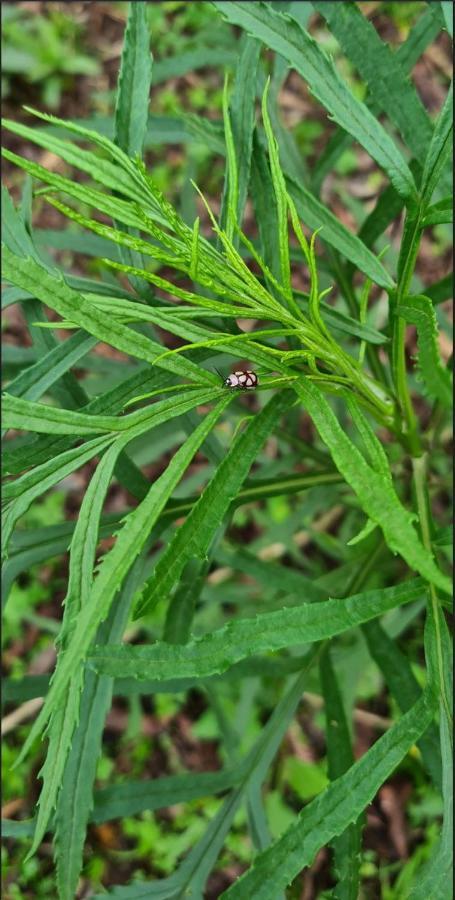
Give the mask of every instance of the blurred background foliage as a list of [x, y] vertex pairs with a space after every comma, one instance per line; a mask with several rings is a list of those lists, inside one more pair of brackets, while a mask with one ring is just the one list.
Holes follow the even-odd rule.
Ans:
[[[23, 2], [2, 4], [2, 92], [4, 116], [29, 123], [33, 120], [22, 107], [24, 103], [110, 132], [127, 6], [124, 2]], [[216, 212], [220, 207], [224, 161], [201, 143], [182, 141], [181, 122], [193, 112], [217, 122], [221, 117], [224, 69], [234, 72], [238, 37], [209, 2], [174, 0], [147, 4], [154, 63], [150, 113], [175, 133], [175, 140], [160, 141], [160, 128], [150, 130], [145, 158], [159, 187], [190, 221], [196, 200], [188, 178], [195, 178]], [[107, 721], [104, 753], [98, 766], [98, 788], [127, 777], [137, 778], [216, 768], [222, 758], [217, 742], [219, 723], [196, 690], [184, 696], [117, 697]], [[349, 583], [359, 550], [345, 544], [361, 523], [355, 508], [340, 521], [336, 487], [244, 506], [235, 512], [229, 533], [254, 556], [296, 565], [326, 588]], [[424, 780], [418, 758], [407, 757], [368, 811], [362, 870], [364, 898], [405, 899], [415, 868], [431, 854], [438, 832], [434, 817], [442, 813], [441, 799]], [[89, 845], [80, 897], [112, 880], [171, 873], [178, 859], [200, 836], [222, 801], [210, 798], [89, 828]], [[3, 629], [4, 669], [11, 680], [32, 674], [47, 677], [54, 660], [53, 642], [66, 576], [65, 563], [53, 560], [22, 573], [14, 586]], [[274, 839], [285, 829], [302, 803], [317, 795], [327, 783], [322, 702], [316, 673], [310, 675], [305, 702], [282, 747], [266, 801]], [[398, 714], [358, 631], [340, 641], [334, 657], [344, 702], [353, 713], [358, 757]], [[344, 152], [323, 184], [322, 198], [349, 228], [357, 229], [376, 200], [383, 178], [362, 149], [354, 144]], [[309, 172], [335, 129], [294, 71], [285, 81], [279, 97], [283, 124], [292, 131]], [[29, 729], [28, 718], [8, 720], [10, 695], [3, 696], [8, 724], [4, 742], [3, 817], [28, 817], [35, 801], [41, 751], [12, 771], [11, 765]], [[25, 863], [28, 841], [7, 840], [2, 851], [5, 900], [56, 897], [50, 844]], [[208, 630], [221, 598], [224, 608], [241, 603], [245, 614], [266, 599], [270, 610], [281, 594], [248, 574], [234, 578], [226, 559], [220, 560], [205, 589], [207, 607], [200, 621]], [[412, 77], [427, 109], [434, 117], [444, 101], [451, 70], [450, 42], [442, 33], [415, 64]], [[393, 47], [402, 43], [426, 6], [423, 2], [362, 2], [362, 12]], [[279, 687], [272, 676], [259, 692], [259, 679], [248, 681], [248, 693], [240, 698], [220, 684], [219, 699], [226, 709], [241, 702], [240, 719], [249, 726], [242, 739], [251, 740], [278, 699]], [[75, 515], [88, 475], [87, 469], [37, 505], [21, 520], [22, 527], [56, 524]], [[425, 231], [417, 273], [418, 283], [431, 284], [448, 274], [451, 255], [451, 228], [442, 224]], [[244, 811], [240, 811], [210, 883], [210, 897], [216, 897], [251, 854]], [[384, 618], [412, 664], [417, 680], [422, 681], [422, 643], [418, 625], [401, 610]], [[6, 341], [5, 372], [15, 373], [29, 347], [28, 331], [12, 306], [3, 316], [2, 329]], [[319, 15], [312, 13], [307, 26], [360, 97], [366, 89]], [[305, 877], [302, 900], [329, 897], [327, 851], [321, 852]], [[68, 239], [58, 252], [64, 265], [84, 274], [97, 273], [97, 262], [74, 254]], [[33, 209], [36, 229], [61, 229], [60, 215], [38, 199]], [[451, 326], [447, 304], [439, 304], [437, 313], [442, 332], [441, 354], [449, 358]], [[115, 377], [116, 360], [99, 356], [98, 370], [91, 374], [93, 394], [99, 379]], [[24, 175], [4, 164], [5, 181], [17, 200]], [[286, 466], [298, 456], [302, 436], [284, 444]], [[384, 316], [384, 297], [378, 290], [371, 324], [380, 327]], [[393, 266], [399, 222], [394, 222], [387, 237], [389, 260]], [[5, 144], [21, 154], [32, 152], [21, 139], [7, 134]], [[54, 156], [33, 147], [37, 160], [49, 167], [60, 165]], [[163, 456], [176, 439], [170, 428], [161, 435]], [[196, 467], [184, 490], [196, 489], [202, 475]], [[268, 444], [271, 477], [281, 468]], [[246, 209], [246, 231], [256, 232], [251, 209]], [[448, 477], [448, 460], [441, 452], [441, 476]], [[443, 497], [439, 498], [441, 520], [448, 518]], [[112, 512], [116, 509], [115, 489], [110, 496]], [[264, 59], [271, 71], [273, 53]]]

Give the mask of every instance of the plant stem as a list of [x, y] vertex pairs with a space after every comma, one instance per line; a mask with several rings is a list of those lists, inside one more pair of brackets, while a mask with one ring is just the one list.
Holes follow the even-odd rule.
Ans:
[[392, 371], [398, 405], [402, 415], [402, 422], [401, 433], [407, 448], [413, 457], [419, 457], [422, 452], [417, 421], [410, 396], [406, 371], [405, 340], [406, 324], [404, 319], [398, 315], [396, 311], [400, 303], [409, 292], [420, 243], [421, 229], [420, 225], [421, 213], [420, 209], [412, 216], [408, 215], [405, 222], [398, 266], [399, 274], [398, 282], [396, 291], [390, 295], [392, 327]]
[[[431, 521], [427, 483], [427, 453], [412, 459], [413, 473], [416, 501], [419, 518], [422, 541], [425, 547], [429, 552], [433, 554], [431, 538]], [[452, 716], [445, 685], [443, 650], [439, 616], [440, 612], [440, 603], [434, 585], [429, 583], [430, 602], [435, 626], [437, 661], [441, 699], [449, 724], [452, 720]]]
[[[423, 454], [416, 416], [412, 404], [407, 381], [405, 351], [405, 333], [406, 323], [397, 313], [400, 304], [409, 292], [414, 271], [421, 238], [421, 223], [423, 207], [423, 198], [416, 210], [407, 213], [405, 221], [398, 265], [398, 282], [396, 292], [391, 295], [392, 310], [392, 370], [398, 403], [402, 416], [402, 437], [412, 457], [413, 477], [417, 507], [423, 544], [429, 553], [433, 555], [431, 536], [431, 516], [427, 485], [427, 455]], [[434, 585], [429, 583], [430, 609], [426, 615], [432, 615], [435, 631], [436, 659], [440, 696], [449, 724], [451, 721], [451, 710], [446, 691], [440, 615], [440, 604]]]

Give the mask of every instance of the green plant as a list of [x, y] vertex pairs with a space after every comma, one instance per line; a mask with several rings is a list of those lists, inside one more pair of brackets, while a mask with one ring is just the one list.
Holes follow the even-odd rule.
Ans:
[[64, 88], [70, 86], [76, 75], [96, 75], [99, 71], [99, 64], [84, 52], [78, 50], [80, 27], [72, 17], [57, 9], [50, 9], [46, 16], [14, 4], [5, 3], [2, 7], [2, 98], [10, 96], [12, 79], [22, 78], [32, 84], [42, 83], [41, 101], [51, 109], [56, 109], [60, 102], [61, 93]]
[[[35, 561], [63, 552], [71, 539], [69, 573], [56, 669], [41, 709], [19, 756], [21, 761], [45, 729], [48, 745], [30, 855], [50, 828], [54, 831], [59, 897], [75, 896], [87, 824], [227, 791], [227, 797], [188, 854], [166, 879], [115, 888], [114, 897], [202, 895], [238, 809], [245, 804], [256, 855], [248, 871], [228, 888], [226, 897], [280, 897], [322, 846], [332, 846], [337, 897], [358, 897], [363, 811], [417, 742], [420, 765], [444, 796], [444, 817], [440, 840], [429, 861], [415, 872], [412, 897], [444, 895], [450, 858], [450, 646], [444, 611], [450, 586], [443, 551], [448, 531], [432, 517], [427, 475], [450, 404], [450, 375], [440, 360], [432, 292], [414, 291], [413, 278], [423, 228], [448, 220], [447, 167], [451, 121], [451, 93], [433, 124], [405, 73], [444, 20], [438, 3], [430, 5], [395, 56], [353, 4], [313, 3], [369, 87], [366, 103], [356, 98], [305, 28], [311, 8], [303, 3], [290, 16], [263, 3], [217, 2], [213, 6], [244, 31], [233, 88], [225, 81], [222, 127], [194, 116], [185, 123], [215, 151], [226, 154], [226, 179], [219, 220], [195, 185], [213, 234], [204, 237], [199, 216], [190, 223], [160, 193], [141, 158], [146, 133], [151, 66], [143, 5], [130, 5], [117, 96], [114, 141], [78, 124], [35, 112], [50, 128], [38, 129], [6, 120], [4, 128], [54, 153], [89, 177], [95, 186], [62, 176], [6, 149], [3, 156], [44, 185], [37, 193], [79, 227], [80, 248], [94, 240], [107, 274], [101, 282], [65, 274], [36, 244], [26, 197], [19, 212], [5, 190], [3, 265], [6, 304], [21, 301], [38, 350], [36, 361], [9, 382], [3, 400], [4, 427], [40, 435], [31, 442], [8, 442], [3, 465], [13, 478], [4, 485], [4, 551], [9, 568], [24, 549], [14, 527], [36, 499], [86, 462], [99, 458], [76, 521], [51, 534], [38, 528], [28, 547]], [[105, 716], [121, 679], [137, 679], [136, 693], [198, 687], [206, 696], [218, 724], [226, 759], [221, 771], [166, 776], [156, 781], [122, 784], [92, 793]], [[294, 514], [271, 503], [274, 497], [296, 498], [308, 490], [309, 513], [328, 497], [346, 512], [344, 530], [338, 538], [310, 527], [324, 553], [341, 562], [334, 572], [299, 572], [223, 541], [236, 508], [258, 499], [268, 503], [268, 537]], [[318, 769], [315, 789], [294, 772], [294, 789], [301, 798], [315, 795], [277, 838], [270, 840], [261, 788], [302, 697], [316, 676], [326, 709], [327, 777]], [[318, 185], [354, 137], [390, 181], [357, 235], [352, 234], [318, 198]], [[283, 59], [299, 73], [339, 127], [315, 170], [302, 181], [296, 171], [296, 147], [277, 119], [276, 97], [284, 76]], [[353, 701], [339, 677], [339, 647], [361, 671], [367, 648], [402, 714], [363, 757], [354, 762], [348, 710]], [[222, 686], [238, 689], [260, 673], [282, 679], [268, 722], [239, 753], [239, 737], [248, 724], [229, 720]], [[107, 343], [137, 362], [93, 398], [70, 372], [99, 342]], [[238, 399], [212, 371], [228, 357], [250, 361], [260, 374], [256, 405], [225, 434], [221, 428]], [[208, 600], [210, 566], [216, 561], [253, 575], [262, 591], [258, 598], [238, 594], [235, 615]], [[138, 466], [134, 449], [177, 420], [186, 435], [162, 474], [151, 483]], [[425, 683], [423, 691], [395, 639], [425, 609]], [[406, 323], [418, 327], [418, 392], [433, 404], [429, 427], [423, 427], [415, 410], [405, 360]], [[407, 211], [395, 277], [373, 246], [402, 208]], [[178, 487], [199, 449], [207, 459], [202, 494], [182, 497]], [[114, 476], [139, 502], [119, 515], [102, 515], [107, 493]], [[381, 331], [368, 324], [367, 307], [372, 284], [388, 293], [389, 322]], [[141, 618], [151, 641], [131, 646], [120, 641], [130, 617]], [[324, 303], [327, 258], [331, 277], [346, 298], [347, 312]], [[253, 242], [242, 229], [246, 199], [251, 194], [260, 238]], [[282, 468], [270, 465], [262, 449], [272, 434], [283, 443]], [[294, 427], [305, 410], [318, 434], [313, 446], [301, 441]], [[412, 154], [412, 162], [371, 111], [384, 111]], [[260, 59], [261, 42], [278, 53], [270, 81], [265, 79]], [[308, 272], [308, 292], [293, 289], [291, 264], [297, 260]], [[184, 344], [166, 350], [157, 328], [178, 337]], [[98, 540], [114, 534], [113, 546], [98, 559]], [[146, 847], [151, 834], [143, 824], [131, 830]], [[63, 344], [52, 336], [55, 327], [75, 330]], [[261, 87], [262, 127], [255, 120], [257, 82]], [[128, 288], [112, 280], [113, 270], [128, 278]], [[47, 320], [42, 304], [59, 314], [58, 322]], [[353, 279], [357, 271], [364, 281], [359, 296]], [[243, 320], [255, 320], [253, 331], [240, 330]], [[158, 558], [154, 549], [159, 537], [165, 546]], [[93, 211], [113, 221], [109, 226], [93, 216]], [[305, 472], [293, 470], [303, 457]], [[72, 207], [55, 195], [72, 197]]]

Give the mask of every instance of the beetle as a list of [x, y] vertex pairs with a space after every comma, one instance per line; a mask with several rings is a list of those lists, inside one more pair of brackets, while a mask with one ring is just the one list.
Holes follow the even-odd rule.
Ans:
[[258, 377], [255, 372], [248, 370], [242, 370], [230, 374], [223, 382], [223, 386], [231, 389], [232, 390], [254, 390], [258, 385]]

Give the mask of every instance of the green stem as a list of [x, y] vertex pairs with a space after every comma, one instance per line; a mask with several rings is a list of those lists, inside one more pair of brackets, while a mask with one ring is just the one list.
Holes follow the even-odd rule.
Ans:
[[420, 243], [421, 231], [421, 214], [420, 209], [412, 217], [408, 215], [405, 223], [398, 267], [399, 273], [397, 288], [394, 294], [391, 294], [392, 330], [392, 372], [398, 404], [402, 417], [402, 438], [412, 456], [417, 457], [421, 455], [422, 451], [417, 422], [408, 387], [408, 382], [406, 368], [405, 345], [406, 321], [395, 312], [400, 303], [409, 293]]
[[[398, 308], [409, 292], [414, 271], [421, 238], [421, 223], [423, 204], [422, 199], [417, 209], [408, 213], [405, 222], [398, 266], [398, 282], [395, 294], [391, 295], [392, 307], [392, 370], [397, 398], [402, 417], [402, 437], [412, 457], [413, 475], [416, 502], [423, 545], [433, 557], [431, 534], [431, 516], [427, 485], [427, 455], [423, 454], [416, 416], [412, 404], [407, 381], [405, 350], [405, 335], [406, 323], [397, 313]], [[427, 613], [433, 617], [435, 629], [437, 677], [441, 700], [449, 723], [451, 722], [451, 711], [446, 689], [440, 615], [440, 605], [434, 585], [429, 583], [430, 609]]]
[[[430, 510], [427, 486], [427, 454], [412, 459], [414, 484], [417, 508], [419, 518], [422, 541], [426, 549], [433, 555], [431, 536]], [[434, 585], [429, 583], [430, 602], [435, 625], [437, 656], [437, 662], [441, 700], [449, 723], [453, 720], [449, 701], [446, 693], [444, 663], [439, 614], [440, 616], [440, 603]]]
[[[277, 496], [294, 494], [318, 486], [334, 484], [342, 484], [344, 480], [340, 473], [333, 471], [321, 471], [302, 474], [294, 474], [287, 476], [268, 479], [257, 479], [247, 482], [232, 502], [232, 509], [250, 502]], [[187, 515], [192, 509], [198, 498], [190, 496], [185, 498], [169, 502], [161, 514], [161, 518], [172, 520]]]
[[349, 378], [354, 384], [357, 390], [373, 407], [377, 409], [381, 419], [389, 423], [388, 427], [393, 429], [393, 421], [395, 413], [394, 404], [386, 389], [369, 375], [358, 368], [347, 354], [341, 351], [341, 359], [344, 370]]

